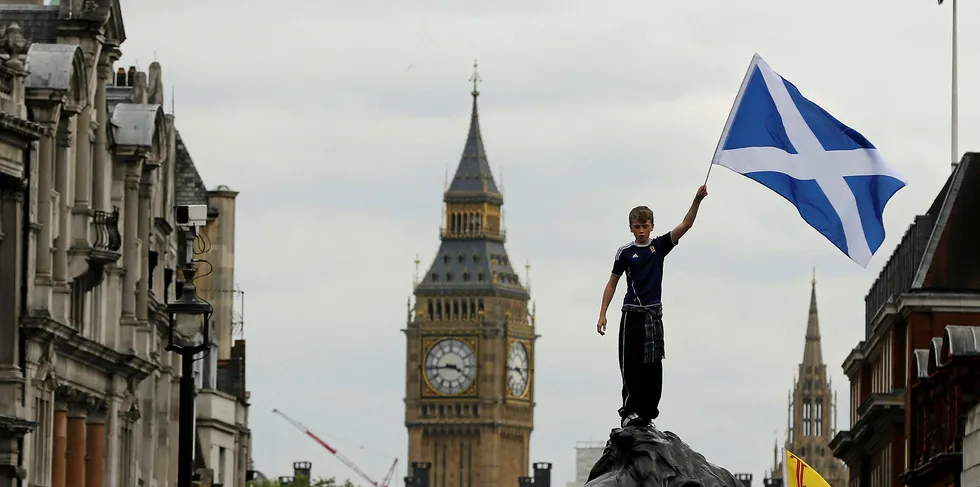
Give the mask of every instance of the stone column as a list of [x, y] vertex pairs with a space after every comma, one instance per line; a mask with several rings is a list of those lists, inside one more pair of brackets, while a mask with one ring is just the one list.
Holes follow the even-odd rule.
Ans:
[[87, 454], [85, 468], [85, 487], [104, 487], [105, 449], [105, 440], [106, 436], [105, 427], [105, 407], [100, 408], [101, 414], [97, 412], [88, 418], [86, 426], [86, 448]]
[[73, 408], [68, 414], [67, 423], [67, 447], [68, 453], [67, 460], [66, 487], [84, 487], [86, 476], [86, 449], [87, 445], [86, 434], [86, 411]]
[[69, 151], [71, 150], [73, 135], [71, 129], [71, 120], [63, 115], [61, 121], [59, 131], [56, 138], [57, 144], [55, 161], [55, 190], [58, 194], [58, 203], [53, 212], [53, 219], [57, 219], [59, 232], [55, 240], [55, 248], [52, 275], [54, 283], [54, 292], [53, 315], [66, 324], [69, 316], [70, 294], [70, 289], [67, 282], [68, 278], [68, 251], [70, 243], [70, 204], [71, 200], [69, 183], [70, 171]]
[[[138, 231], [140, 243], [139, 262], [139, 281], [136, 308], [136, 315], [139, 320], [146, 321], [148, 314], [149, 271], [150, 231], [151, 214], [150, 209], [152, 194], [152, 173], [147, 170], [142, 174], [139, 190], [138, 221]], [[127, 266], [127, 274], [129, 271]]]
[[[22, 207], [24, 186], [20, 180], [0, 175], [0, 384], [11, 378], [19, 384], [22, 380], [19, 367], [19, 317], [21, 288], [21, 247], [23, 226]], [[12, 415], [16, 401], [12, 394], [8, 399], [4, 393], [0, 391], [0, 412]]]
[[129, 168], [125, 177], [124, 185], [124, 201], [123, 264], [125, 271], [123, 286], [122, 315], [123, 319], [133, 320], [136, 316], [136, 304], [135, 299], [137, 278], [139, 274], [139, 260], [138, 256], [139, 248], [138, 236], [139, 214], [139, 164], [135, 164], [135, 169]]
[[66, 487], [67, 447], [67, 407], [62, 403], [56, 402], [56, 408], [54, 412], [53, 421], [52, 460], [51, 475], [51, 487]]
[[38, 166], [37, 221], [40, 226], [36, 247], [35, 287], [34, 294], [35, 299], [34, 308], [49, 312], [51, 304], [52, 274], [52, 229], [53, 225], [52, 196], [54, 173], [54, 123], [45, 123], [47, 130], [40, 140], [38, 158]]
[[93, 188], [92, 201], [94, 210], [108, 211], [110, 206], [110, 192], [111, 168], [108, 163], [107, 129], [108, 125], [108, 110], [106, 100], [106, 86], [112, 76], [112, 69], [113, 55], [111, 49], [104, 48], [98, 63], [98, 76], [95, 97], [96, 122], [95, 133], [95, 144], [92, 165], [92, 176]]
[[84, 246], [88, 246], [90, 228], [89, 221], [91, 206], [91, 196], [93, 184], [93, 178], [90, 158], [92, 146], [91, 139], [91, 128], [92, 106], [87, 106], [77, 118], [77, 132], [75, 142], [74, 201], [72, 207], [72, 233], [73, 240]]

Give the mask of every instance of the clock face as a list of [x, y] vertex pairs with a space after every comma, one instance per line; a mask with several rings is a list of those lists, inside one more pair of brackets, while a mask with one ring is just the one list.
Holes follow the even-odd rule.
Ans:
[[442, 394], [453, 395], [460, 394], [469, 388], [474, 382], [477, 369], [475, 356], [471, 347], [459, 339], [445, 339], [435, 344], [427, 354], [425, 365], [425, 375], [431, 385]]
[[508, 376], [508, 383], [511, 394], [518, 397], [523, 396], [527, 389], [529, 378], [529, 364], [527, 348], [522, 342], [516, 341], [511, 346], [507, 362]]

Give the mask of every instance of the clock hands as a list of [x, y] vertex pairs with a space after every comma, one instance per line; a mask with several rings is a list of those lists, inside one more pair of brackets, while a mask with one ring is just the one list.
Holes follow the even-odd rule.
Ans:
[[429, 370], [437, 370], [444, 369], [453, 370], [457, 372], [462, 376], [467, 379], [472, 379], [472, 376], [466, 373], [464, 369], [460, 368], [458, 365], [451, 363], [446, 363], [441, 365], [428, 365], [426, 368]]

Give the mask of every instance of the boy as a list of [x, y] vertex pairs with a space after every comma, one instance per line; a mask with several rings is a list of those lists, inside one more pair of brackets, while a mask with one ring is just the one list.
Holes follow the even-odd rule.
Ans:
[[661, 296], [664, 258], [677, 244], [679, 240], [693, 225], [701, 202], [707, 195], [706, 185], [702, 185], [698, 190], [691, 206], [682, 222], [672, 230], [654, 239], [650, 239], [654, 226], [652, 210], [645, 206], [638, 206], [629, 213], [629, 226], [635, 240], [619, 248], [616, 254], [612, 271], [603, 293], [597, 328], [599, 335], [605, 335], [607, 309], [621, 276], [625, 271], [627, 278], [627, 290], [623, 305], [619, 331], [619, 361], [623, 383], [623, 406], [619, 410], [622, 427], [632, 426], [647, 427], [659, 416], [659, 403], [661, 399], [664, 349]]

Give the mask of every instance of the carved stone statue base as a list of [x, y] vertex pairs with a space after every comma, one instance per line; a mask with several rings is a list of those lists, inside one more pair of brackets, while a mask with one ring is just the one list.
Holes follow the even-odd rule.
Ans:
[[662, 432], [654, 428], [642, 428], [629, 427], [613, 429], [602, 455], [591, 470], [586, 487], [742, 487], [742, 483], [726, 470], [707, 461], [705, 457], [691, 448], [672, 432]]

